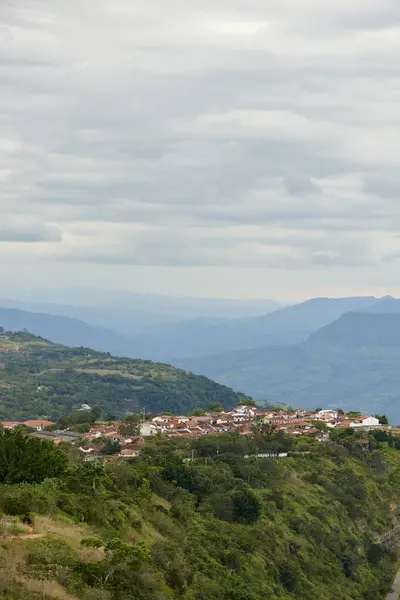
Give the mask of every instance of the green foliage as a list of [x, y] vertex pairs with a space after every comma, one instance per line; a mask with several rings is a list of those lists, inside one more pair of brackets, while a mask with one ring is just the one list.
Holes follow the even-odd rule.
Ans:
[[207, 404], [207, 410], [210, 412], [223, 412], [224, 408], [222, 404], [219, 402], [211, 402]]
[[206, 414], [204, 410], [200, 408], [197, 408], [195, 409], [189, 413], [189, 416], [202, 416]]
[[47, 478], [56, 477], [62, 474], [66, 468], [67, 460], [66, 456], [51, 442], [35, 438], [28, 437], [20, 430], [12, 430], [0, 429], [0, 482], [7, 483], [19, 483], [24, 482], [35, 483], [40, 482]]
[[[252, 437], [233, 435], [204, 436], [197, 440], [148, 439], [139, 457], [128, 463], [117, 460], [109, 463], [70, 461], [59, 477], [36, 483], [0, 484], [0, 508], [7, 514], [24, 515], [31, 511], [85, 526], [87, 533], [76, 544], [54, 535], [28, 541], [21, 571], [27, 578], [49, 578], [61, 584], [70, 596], [86, 600], [257, 600], [382, 600], [389, 589], [397, 566], [398, 553], [379, 542], [381, 535], [391, 530], [394, 509], [400, 494], [400, 454], [385, 441], [377, 441], [375, 433], [337, 431], [334, 441], [321, 444], [311, 439], [294, 440], [270, 428], [259, 428]], [[284, 459], [258, 457], [257, 448], [278, 450], [290, 446], [292, 456]], [[0, 549], [0, 578], [11, 555], [8, 546]]]
[[252, 490], [248, 489], [236, 490], [231, 496], [233, 508], [233, 519], [236, 521], [246, 523], [254, 523], [261, 517], [262, 511], [262, 505]]
[[88, 538], [83, 538], [81, 541], [81, 545], [88, 547], [99, 548], [103, 546], [103, 541], [99, 538], [95, 537], [92, 537]]
[[375, 414], [375, 418], [377, 418], [378, 419], [380, 424], [383, 425], [388, 425], [388, 419], [386, 415], [379, 414]]
[[[17, 351], [4, 353], [1, 358], [5, 368], [0, 370], [0, 420], [21, 420], [47, 417], [58, 422], [60, 427], [72, 427], [79, 425], [90, 425], [102, 415], [103, 419], [123, 417], [129, 410], [138, 411], [145, 407], [147, 412], [155, 414], [168, 411], [174, 414], [185, 414], [196, 408], [205, 409], [210, 403], [230, 409], [242, 400], [248, 400], [245, 395], [237, 393], [206, 378], [170, 366], [149, 361], [120, 358], [85, 348], [71, 348], [49, 343], [29, 333], [7, 333], [10, 345]], [[94, 407], [89, 411], [77, 410], [81, 405], [86, 403]]]
[[119, 443], [112, 440], [111, 439], [107, 439], [101, 450], [100, 449], [101, 454], [110, 456], [116, 454], [118, 454], [121, 450], [121, 446]]

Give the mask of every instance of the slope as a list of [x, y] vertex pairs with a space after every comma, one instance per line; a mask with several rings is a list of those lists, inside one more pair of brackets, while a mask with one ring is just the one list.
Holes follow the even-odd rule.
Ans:
[[0, 420], [15, 420], [46, 417], [55, 419], [84, 403], [101, 406], [105, 417], [120, 416], [130, 409], [145, 409], [149, 412], [171, 411], [175, 413], [186, 412], [198, 407], [206, 407], [209, 402], [219, 402], [226, 407], [230, 407], [245, 397], [200, 376], [193, 375], [166, 365], [126, 358], [117, 358], [86, 348], [71, 348], [51, 343], [27, 333], [4, 333], [0, 340], [1, 367], [0, 372]]
[[[0, 443], [0, 458], [4, 459], [5, 449], [17, 464], [23, 460], [32, 483], [16, 483], [8, 461], [1, 460], [0, 506], [2, 510], [0, 558], [0, 598], [67, 600], [383, 600], [391, 586], [398, 563], [399, 458], [398, 440], [392, 440], [392, 448], [367, 435], [368, 446], [362, 450], [366, 434], [337, 436], [337, 441], [321, 444], [309, 438], [298, 440], [274, 433], [254, 438], [230, 435], [207, 436], [199, 440], [167, 441], [161, 438], [148, 438], [138, 459], [128, 462], [92, 463], [69, 459], [53, 479], [39, 475], [29, 460], [30, 447], [23, 443], [20, 432], [7, 432], [6, 445]], [[285, 460], [244, 458], [261, 445], [264, 450], [273, 447], [293, 451]], [[30, 515], [32, 534], [26, 533], [20, 515]], [[46, 441], [35, 445], [37, 456], [47, 455]], [[60, 449], [51, 450], [61, 463]]]
[[368, 413], [382, 412], [388, 414], [392, 422], [400, 423], [400, 315], [395, 313], [368, 314], [355, 312], [346, 314], [333, 323], [319, 330], [304, 343], [288, 347], [262, 348], [178, 362], [180, 366], [211, 377], [220, 382], [242, 390], [258, 398], [265, 398], [307, 408], [332, 406], [347, 409], [355, 408]]

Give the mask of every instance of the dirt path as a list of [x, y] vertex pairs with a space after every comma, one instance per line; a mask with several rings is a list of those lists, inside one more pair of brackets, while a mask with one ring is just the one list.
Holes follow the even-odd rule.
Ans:
[[38, 533], [36, 534], [29, 534], [15, 535], [1, 534], [0, 536], [0, 540], [9, 540], [11, 539], [16, 540], [39, 539], [45, 537], [46, 534], [42, 533]]

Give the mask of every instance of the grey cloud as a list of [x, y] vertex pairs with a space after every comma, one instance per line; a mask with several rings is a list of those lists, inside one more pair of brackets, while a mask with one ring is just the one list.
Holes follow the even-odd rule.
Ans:
[[28, 244], [46, 242], [62, 242], [62, 234], [59, 228], [48, 226], [40, 226], [36, 227], [28, 226], [9, 226], [0, 225], [0, 242], [5, 243], [19, 243]]
[[[36, 256], [50, 260], [124, 265], [210, 267], [215, 265], [275, 269], [330, 269], [374, 265], [397, 253], [400, 207], [396, 200], [400, 185], [395, 163], [400, 149], [400, 120], [398, 116], [399, 45], [389, 28], [399, 22], [398, 2], [371, 0], [351, 5], [346, 1], [273, 0], [204, 0], [200, 12], [196, 3], [178, 0], [145, 4], [126, 0], [53, 1], [21, 0], [18, 7], [12, 3], [0, 8], [0, 17], [9, 30], [0, 41], [0, 54], [9, 57], [2, 62], [0, 109], [0, 208], [4, 218], [23, 212], [28, 222], [59, 224], [27, 231], [0, 230], [2, 242], [48, 241]], [[119, 226], [145, 227], [134, 243]], [[382, 232], [388, 237], [382, 249], [377, 241]], [[369, 43], [372, 29], [376, 44]]]

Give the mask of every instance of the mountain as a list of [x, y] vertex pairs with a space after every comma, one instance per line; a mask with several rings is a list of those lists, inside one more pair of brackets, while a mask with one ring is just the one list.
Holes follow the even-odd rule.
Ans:
[[[26, 329], [51, 341], [73, 346], [85, 346], [123, 356], [127, 356], [171, 363], [180, 358], [195, 358], [208, 355], [265, 346], [300, 344], [313, 332], [336, 319], [346, 311], [365, 309], [376, 304], [376, 298], [362, 297], [337, 299], [318, 298], [256, 317], [236, 318], [205, 317], [146, 326], [149, 321], [141, 318], [140, 312], [119, 310], [101, 307], [79, 307], [52, 304], [38, 305], [27, 302], [17, 302], [17, 308], [8, 308], [14, 301], [0, 300], [0, 315], [6, 328], [13, 330]], [[24, 306], [35, 311], [20, 310]], [[38, 311], [40, 307], [51, 312]], [[57, 312], [62, 310], [69, 318]]]
[[122, 355], [131, 355], [133, 343], [130, 338], [119, 333], [103, 327], [94, 327], [83, 321], [74, 318], [43, 313], [31, 312], [8, 308], [0, 308], [0, 325], [10, 331], [20, 331], [26, 329], [35, 334], [55, 342], [71, 346], [83, 346]]
[[368, 307], [367, 311], [377, 313], [385, 313], [400, 312], [400, 300], [390, 296], [386, 296], [378, 301], [372, 306]]
[[291, 346], [255, 348], [249, 351], [226, 353], [217, 356], [213, 355], [199, 359], [177, 361], [177, 365], [208, 376], [221, 383], [243, 391], [257, 398], [263, 398], [305, 408], [326, 407], [339, 407], [346, 410], [357, 409], [367, 413], [387, 413], [393, 423], [400, 423], [400, 313], [364, 313], [352, 312], [342, 316], [333, 323], [320, 329], [301, 344]]
[[167, 365], [126, 358], [118, 358], [86, 348], [72, 348], [52, 343], [26, 332], [3, 332], [0, 336], [0, 420], [17, 420], [47, 417], [53, 420], [84, 404], [101, 406], [105, 417], [120, 416], [130, 409], [145, 409], [149, 412], [170, 411], [174, 413], [187, 412], [197, 407], [205, 407], [211, 402], [219, 402], [225, 407], [231, 407], [246, 397], [203, 377], [194, 375]]
[[198, 319], [146, 328], [135, 336], [134, 344], [135, 354], [144, 358], [173, 362], [182, 358], [193, 358], [214, 354], [263, 346], [288, 345], [299, 343], [307, 339], [310, 334], [325, 325], [335, 320], [347, 311], [358, 310], [374, 305], [377, 301], [375, 297], [361, 297], [357, 298], [316, 298], [257, 317], [238, 319]]
[[381, 312], [372, 313], [354, 312], [345, 314], [333, 323], [322, 328], [310, 336], [307, 344], [312, 345], [324, 344], [332, 346], [337, 345], [356, 347], [376, 346], [384, 348], [389, 346], [400, 347], [400, 312], [385, 313]]
[[[73, 290], [27, 290], [18, 293], [8, 290], [8, 297], [0, 298], [0, 306], [36, 312], [67, 316], [80, 319], [96, 326], [108, 327], [124, 334], [129, 335], [149, 326], [185, 320], [208, 318], [241, 318], [262, 315], [282, 307], [284, 303], [271, 300], [243, 300], [179, 297], [116, 291], [79, 289]], [[7, 296], [5, 290], [2, 295]]]

